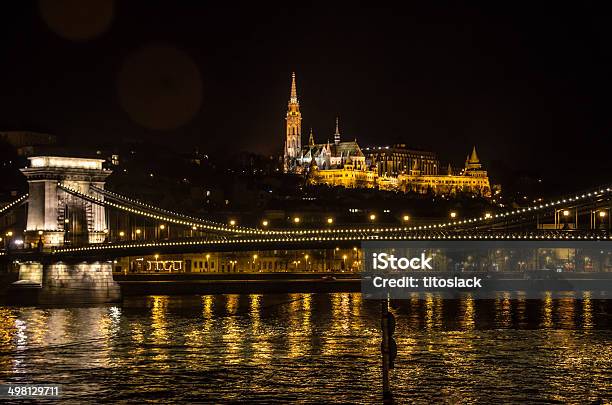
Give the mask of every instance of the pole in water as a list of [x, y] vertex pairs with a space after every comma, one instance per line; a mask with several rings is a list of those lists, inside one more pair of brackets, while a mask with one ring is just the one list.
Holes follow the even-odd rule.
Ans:
[[389, 304], [388, 299], [383, 299], [381, 302], [381, 318], [382, 340], [381, 348], [382, 356], [382, 367], [383, 389], [383, 404], [394, 404], [393, 397], [390, 387], [389, 380], [389, 373], [391, 362], [391, 346], [390, 341], [392, 338], [390, 335], [390, 315], [393, 316], [389, 311]]

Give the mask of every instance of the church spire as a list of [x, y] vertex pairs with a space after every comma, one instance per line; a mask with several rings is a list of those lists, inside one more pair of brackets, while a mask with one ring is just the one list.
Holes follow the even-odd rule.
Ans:
[[480, 170], [482, 166], [478, 157], [475, 146], [473, 146], [473, 149], [470, 155], [469, 154], [466, 160], [466, 169], [469, 170]]
[[297, 96], [296, 79], [295, 72], [292, 72], [292, 81], [291, 86], [290, 103], [293, 104], [297, 104], [298, 102]]
[[469, 159], [469, 163], [479, 163], [479, 159], [476, 150], [475, 146], [474, 144], [473, 149], [471, 155]]
[[299, 165], [299, 159], [302, 151], [301, 138], [301, 123], [302, 119], [299, 107], [297, 96], [295, 73], [292, 74], [290, 98], [286, 115], [286, 131], [285, 140], [286, 144], [285, 159], [289, 163], [285, 171], [291, 171]]
[[335, 144], [339, 144], [340, 142], [339, 122], [339, 118], [337, 115], [336, 120], [336, 124], [334, 136], [334, 140]]
[[309, 144], [310, 146], [314, 146], [315, 144], [313, 130], [312, 128], [310, 129]]

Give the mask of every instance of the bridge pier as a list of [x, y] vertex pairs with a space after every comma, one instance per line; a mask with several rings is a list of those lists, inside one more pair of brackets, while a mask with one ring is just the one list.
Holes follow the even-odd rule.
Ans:
[[120, 286], [113, 280], [112, 271], [112, 262], [92, 262], [70, 263], [60, 262], [48, 264], [33, 262], [19, 263], [19, 280], [12, 284], [7, 298], [9, 302], [16, 303], [40, 305], [63, 305], [108, 303], [120, 301], [121, 297]]

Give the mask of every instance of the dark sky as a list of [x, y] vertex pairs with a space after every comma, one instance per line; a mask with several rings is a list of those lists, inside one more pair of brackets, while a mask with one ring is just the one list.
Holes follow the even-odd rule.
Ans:
[[[357, 138], [361, 146], [400, 142], [437, 151], [442, 161], [460, 164], [475, 143], [485, 164], [540, 171], [545, 175], [589, 176], [605, 181], [612, 168], [610, 158], [612, 47], [611, 14], [589, 3], [492, 2], [488, 5], [391, 8], [366, 8], [353, 1], [336, 8], [324, 3], [307, 7], [261, 8], [262, 2], [250, 2], [248, 7], [215, 8], [190, 2], [123, 1], [112, 3], [105, 1], [48, 0], [41, 3], [22, 1], [12, 6], [2, 3], [3, 22], [0, 27], [0, 129], [30, 129], [54, 133], [70, 141], [92, 143], [132, 138], [188, 149], [195, 146], [214, 154], [227, 147], [266, 153], [281, 152], [291, 71], [296, 70], [303, 119], [303, 141], [312, 126], [319, 142], [332, 136], [335, 116], [339, 114], [343, 139]], [[81, 10], [81, 3], [89, 3], [91, 10]]]

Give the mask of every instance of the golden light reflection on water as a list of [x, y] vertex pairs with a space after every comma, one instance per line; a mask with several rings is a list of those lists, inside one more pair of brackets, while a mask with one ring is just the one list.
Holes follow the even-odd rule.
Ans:
[[421, 317], [419, 312], [420, 306], [420, 300], [418, 294], [412, 294], [409, 302], [410, 314], [409, 320], [411, 328], [416, 329], [420, 327]]
[[301, 308], [302, 319], [301, 330], [304, 335], [309, 336], [312, 332], [311, 320], [312, 314], [312, 294], [305, 294], [301, 302], [302, 303]]
[[475, 326], [475, 320], [474, 299], [471, 294], [467, 294], [464, 299], [461, 300], [461, 304], [463, 316], [460, 321], [461, 328], [464, 330], [473, 330]]
[[307, 295], [301, 294], [289, 294], [288, 314], [290, 329], [288, 335], [287, 346], [288, 344], [288, 357], [294, 358], [306, 355], [309, 350], [309, 339], [304, 328], [305, 317], [309, 320], [310, 313], [303, 313], [302, 309], [304, 300]]
[[[15, 342], [15, 338], [18, 332], [18, 329], [16, 324], [17, 318], [13, 310], [12, 309], [0, 307], [0, 348], [4, 351], [13, 351], [16, 347]], [[14, 361], [8, 356], [0, 356], [0, 369], [2, 371], [11, 369]]]
[[354, 317], [361, 317], [362, 315], [362, 306], [363, 304], [362, 299], [363, 299], [361, 294], [352, 294], [351, 296], [350, 294], [351, 304], [351, 315]]
[[588, 333], [593, 327], [593, 312], [591, 297], [591, 293], [585, 291], [582, 295], [582, 328]]
[[132, 327], [131, 334], [130, 334], [132, 341], [137, 344], [131, 346], [134, 348], [135, 354], [141, 353], [144, 350], [143, 345], [145, 342], [145, 334], [144, 327], [139, 323], [135, 323]]
[[151, 296], [152, 303], [151, 314], [151, 319], [152, 335], [154, 343], [159, 344], [165, 344], [168, 340], [168, 335], [166, 315], [168, 302], [168, 296]]
[[427, 293], [425, 300], [425, 325], [427, 330], [431, 330], [433, 328], [434, 324], [434, 302], [432, 294]]
[[239, 308], [239, 295], [231, 294], [233, 295], [225, 295], [225, 317], [222, 318], [221, 323], [224, 333], [221, 337], [225, 348], [225, 352], [223, 356], [225, 360], [228, 364], [235, 364], [240, 362], [241, 345], [243, 342], [242, 330], [236, 316]]
[[324, 343], [322, 347], [322, 353], [327, 356], [334, 356], [340, 354], [343, 350], [341, 337], [349, 333], [351, 320], [350, 316], [351, 312], [350, 295], [349, 293], [335, 293], [329, 295], [331, 307], [331, 316], [329, 328], [324, 334]]
[[546, 292], [542, 302], [543, 303], [541, 313], [542, 311], [541, 317], [541, 321], [540, 326], [546, 328], [553, 328], [553, 321], [552, 317], [553, 313], [553, 301], [551, 292]]
[[12, 309], [0, 307], [0, 344], [3, 348], [6, 347], [14, 346], [14, 342], [13, 339], [17, 332], [17, 329], [15, 323], [17, 319]]
[[250, 333], [252, 344], [250, 348], [250, 355], [249, 360], [253, 361], [257, 366], [266, 367], [273, 360], [272, 350], [272, 346], [270, 341], [273, 335], [266, 326], [262, 324], [261, 315], [262, 317], [262, 301], [264, 296], [260, 294], [251, 294], [249, 297], [250, 305], [249, 312], [251, 327]]
[[249, 314], [251, 319], [252, 331], [253, 334], [259, 334], [261, 326], [261, 302], [262, 296], [258, 294], [251, 294], [249, 297]]
[[207, 333], [211, 330], [213, 323], [213, 314], [214, 296], [208, 295], [202, 297], [202, 312], [203, 322], [202, 327], [203, 331]]
[[557, 300], [557, 305], [554, 314], [558, 320], [558, 324], [561, 328], [568, 329], [575, 329], [575, 299], [572, 294]]
[[[201, 390], [219, 392], [219, 402], [230, 400], [243, 390], [271, 395], [293, 393], [304, 396], [340, 386], [350, 391], [354, 386], [365, 391], [363, 402], [372, 402], [370, 395], [380, 380], [380, 303], [362, 299], [360, 294], [319, 294], [206, 296], [190, 300], [176, 297], [149, 297], [146, 302], [151, 313], [116, 307], [77, 309], [0, 308], [0, 345], [12, 351], [19, 345], [30, 348], [35, 340], [44, 345], [55, 344], [68, 346], [59, 350], [29, 350], [24, 354], [0, 357], [0, 367], [7, 376], [49, 372], [62, 373], [63, 380], [92, 378], [90, 388], [104, 393], [106, 383], [114, 378], [129, 385], [144, 379], [159, 383], [151, 368], [169, 373], [168, 384], [180, 383], [182, 371], [223, 370], [223, 384], [217, 379], [202, 383]], [[405, 402], [426, 398], [420, 389], [428, 389], [434, 393], [429, 402], [437, 402], [455, 392], [462, 403], [488, 402], [479, 387], [490, 386], [508, 393], [509, 385], [502, 382], [510, 375], [523, 382], [544, 381], [539, 387], [550, 401], [568, 402], [568, 398], [584, 398], [585, 385], [591, 384], [599, 392], [610, 386], [605, 370], [609, 369], [612, 349], [606, 342], [607, 332], [600, 327], [610, 320], [593, 308], [604, 308], [602, 303], [583, 293], [580, 300], [570, 296], [559, 299], [550, 296], [538, 301], [514, 300], [510, 294], [502, 294], [494, 303], [495, 311], [470, 297], [446, 302], [435, 294], [405, 302], [397, 311], [398, 360], [393, 375], [398, 392], [408, 392]], [[92, 367], [97, 370], [89, 378], [79, 371]], [[523, 330], [512, 325], [516, 317], [528, 327]], [[444, 385], [448, 386], [448, 395], [437, 396]], [[360, 402], [351, 397], [343, 397], [346, 403]], [[102, 374], [104, 383], [92, 381]], [[422, 394], [415, 400], [416, 390]], [[182, 312], [175, 312], [178, 303]], [[491, 326], [506, 330], [491, 330]]]
[[425, 328], [428, 330], [439, 329], [443, 324], [443, 318], [444, 300], [442, 296], [438, 294], [427, 293], [424, 300], [425, 308]]
[[495, 309], [496, 307], [495, 315], [495, 319], [496, 327], [507, 328], [511, 326], [512, 322], [512, 314], [510, 297], [510, 293], [506, 292], [502, 293], [501, 297], [497, 297], [495, 300]]
[[[158, 345], [162, 346], [169, 343], [169, 335], [167, 319], [168, 296], [152, 296], [151, 321], [152, 334], [151, 334], [153, 346]], [[169, 368], [167, 351], [162, 347], [155, 347], [152, 349], [155, 354], [153, 358], [158, 364], [158, 369], [167, 369]]]
[[525, 293], [519, 292], [517, 297], [516, 304], [516, 314], [517, 324], [519, 328], [524, 328], [527, 322], [526, 310], [526, 306], [527, 302]]

